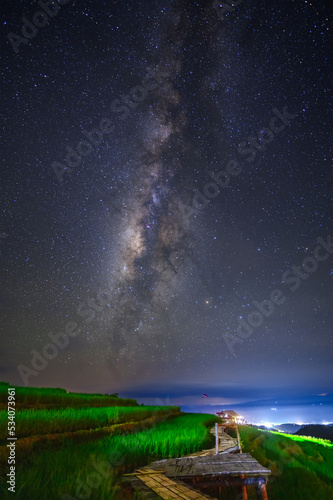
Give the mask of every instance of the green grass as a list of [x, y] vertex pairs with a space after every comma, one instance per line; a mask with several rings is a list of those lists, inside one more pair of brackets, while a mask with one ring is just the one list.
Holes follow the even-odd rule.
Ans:
[[267, 488], [269, 500], [291, 499], [296, 500], [328, 500], [333, 499], [333, 448], [332, 443], [320, 439], [284, 434], [278, 432], [264, 431], [254, 428], [240, 425], [239, 429], [242, 442], [243, 452], [248, 452], [264, 466], [272, 471]]
[[16, 391], [16, 399], [18, 407], [33, 407], [40, 406], [47, 407], [51, 406], [64, 407], [72, 406], [73, 407], [112, 406], [139, 406], [136, 400], [132, 399], [122, 399], [117, 396], [113, 396], [102, 394], [67, 393], [65, 389], [57, 388], [45, 388], [23, 387], [9, 385], [7, 382], [0, 382], [0, 404], [2, 408], [6, 408], [8, 392], [8, 387], [15, 387]]
[[[0, 410], [0, 493], [0, 498], [24, 500], [107, 500], [127, 500], [139, 498], [122, 482], [123, 474], [157, 459], [183, 456], [196, 451], [214, 446], [214, 436], [208, 431], [219, 419], [213, 415], [191, 414], [180, 414], [178, 407], [140, 406], [133, 400], [124, 400], [115, 396], [67, 393], [64, 389], [17, 388], [16, 393], [16, 466], [16, 494], [8, 492], [6, 483], [8, 470], [6, 440], [7, 410]], [[243, 451], [248, 452], [264, 466], [272, 471], [268, 486], [268, 500], [333, 500], [333, 443], [322, 439], [261, 430], [247, 426], [239, 426]], [[232, 488], [223, 488], [220, 498], [216, 489], [209, 494], [223, 500], [234, 500], [239, 492]], [[6, 404], [9, 384], [0, 383], [0, 395]], [[253, 488], [248, 489], [249, 500], [256, 499]]]
[[294, 441], [307, 442], [311, 442], [333, 448], [333, 444], [330, 440], [308, 436], [298, 435], [290, 435], [290, 434], [273, 431], [269, 431], [270, 433], [275, 434], [286, 437], [293, 440]]
[[[146, 428], [134, 434], [111, 436], [93, 442], [75, 443], [70, 439], [55, 448], [50, 442], [48, 447], [32, 454], [19, 465], [17, 473], [17, 487], [15, 499], [28, 500], [78, 499], [105, 500], [125, 500], [132, 497], [123, 486], [121, 482], [122, 475], [148, 463], [153, 460], [181, 456], [205, 448], [213, 447], [214, 438], [208, 431], [218, 419], [212, 415], [192, 414], [186, 414], [163, 421], [152, 428]], [[14, 497], [6, 490], [5, 479], [0, 484], [0, 496], [5, 499]]]
[[[55, 433], [72, 432], [85, 429], [95, 429], [121, 423], [137, 421], [147, 418], [153, 415], [158, 416], [167, 413], [179, 412], [179, 407], [140, 406], [138, 407], [118, 407], [86, 408], [80, 409], [74, 408], [70, 408], [59, 410], [21, 410], [16, 413], [16, 427], [15, 434], [17, 438], [27, 437]], [[0, 413], [0, 440], [7, 439], [7, 411], [3, 410]]]

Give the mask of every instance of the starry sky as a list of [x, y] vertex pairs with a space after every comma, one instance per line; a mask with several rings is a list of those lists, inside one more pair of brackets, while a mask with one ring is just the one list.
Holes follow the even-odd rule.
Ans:
[[1, 112], [2, 124], [0, 260], [1, 264], [1, 379], [18, 385], [62, 387], [72, 391], [115, 392], [150, 402], [197, 403], [205, 392], [213, 403], [332, 392], [332, 292], [333, 272], [332, 181], [330, 140], [332, 129], [330, 84], [332, 43], [329, 2], [263, 0], [224, 2], [176, 0], [89, 1], [63, 0], [58, 2], [1, 1]]

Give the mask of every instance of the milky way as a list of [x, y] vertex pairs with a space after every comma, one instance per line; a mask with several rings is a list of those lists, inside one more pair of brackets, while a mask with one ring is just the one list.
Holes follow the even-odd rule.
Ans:
[[[135, 152], [131, 151], [134, 158], [131, 164], [130, 181], [128, 187], [128, 196], [123, 196], [114, 235], [118, 242], [110, 274], [110, 287], [113, 291], [113, 303], [117, 305], [107, 313], [106, 323], [111, 325], [107, 332], [109, 338], [116, 341], [109, 344], [108, 353], [111, 357], [111, 365], [124, 358], [135, 359], [140, 351], [148, 362], [152, 351], [161, 349], [164, 334], [159, 333], [159, 328], [152, 324], [156, 317], [171, 325], [172, 315], [169, 311], [170, 304], [177, 294], [186, 293], [185, 276], [191, 266], [191, 234], [190, 211], [180, 196], [181, 190], [177, 184], [182, 176], [183, 165], [180, 157], [186, 146], [184, 131], [186, 124], [186, 113], [181, 103], [182, 97], [172, 83], [181, 69], [181, 61], [176, 59], [176, 52], [180, 51], [181, 39], [177, 39], [175, 45], [166, 51], [164, 45], [162, 55], [164, 60], [159, 66], [158, 74], [163, 73], [163, 78], [150, 98], [152, 103], [142, 114], [140, 121], [141, 131], [137, 132]], [[181, 31], [181, 20], [174, 20], [166, 31]], [[163, 44], [167, 35], [161, 36]]]
[[[328, 1], [317, 7], [305, 1], [203, 2], [176, 1], [172, 2], [67, 2], [49, 22], [14, 51], [11, 33], [22, 34], [22, 17], [32, 20], [38, 6], [18, 1], [1, 4], [1, 19], [6, 32], [2, 71], [4, 128], [1, 133], [5, 149], [2, 161], [2, 190], [3, 206], [0, 235], [3, 287], [1, 298], [3, 340], [2, 377], [21, 384], [17, 365], [31, 366], [32, 348], [41, 353], [55, 332], [64, 332], [68, 322], [76, 322], [81, 332], [41, 371], [30, 376], [30, 385], [55, 385], [77, 390], [130, 391], [153, 392], [152, 386], [172, 388], [182, 385], [177, 394], [199, 394], [210, 385], [219, 394], [237, 387], [242, 394], [281, 379], [281, 390], [308, 390], [326, 393], [330, 361], [332, 274], [331, 254], [303, 279], [298, 291], [290, 291], [280, 277], [298, 263], [311, 262], [319, 238], [328, 243], [332, 228], [332, 176], [329, 164], [331, 118]], [[254, 306], [270, 299], [270, 291], [281, 288], [287, 299], [246, 336], [246, 330], [237, 330], [240, 320], [262, 321]], [[102, 122], [107, 130], [97, 133]]]

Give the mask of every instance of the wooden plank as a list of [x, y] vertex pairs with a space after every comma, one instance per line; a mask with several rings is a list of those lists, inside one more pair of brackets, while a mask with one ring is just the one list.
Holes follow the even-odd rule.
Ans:
[[164, 469], [166, 475], [170, 477], [187, 477], [205, 475], [217, 475], [222, 476], [231, 474], [235, 475], [243, 473], [247, 475], [256, 474], [267, 475], [271, 472], [252, 459], [248, 460], [245, 456], [246, 460], [239, 459], [239, 455], [214, 455], [205, 457], [200, 456], [194, 458], [190, 461], [177, 460], [177, 465], [173, 466], [166, 463]]
[[157, 500], [158, 498], [157, 494], [146, 485], [139, 479], [135, 477], [131, 477], [130, 479], [129, 477], [129, 482], [132, 488], [137, 491], [140, 491], [141, 497], [142, 495], [142, 500]]
[[206, 500], [208, 497], [186, 487], [173, 481], [166, 477], [161, 475], [141, 475], [137, 475], [141, 481], [148, 486], [162, 498], [166, 500], [180, 499], [185, 500], [199, 500], [203, 499]]
[[212, 455], [214, 454], [214, 450], [212, 449], [208, 450], [205, 450], [188, 455], [187, 456], [187, 457], [191, 457], [206, 456]]
[[244, 456], [240, 454], [228, 454], [226, 455], [220, 455], [214, 459], [214, 462], [219, 463], [219, 462], [224, 463], [254, 463], [258, 464], [258, 463], [255, 459], [251, 458], [244, 457], [246, 458], [240, 458]]
[[221, 465], [217, 464], [213, 464], [212, 467], [212, 476], [219, 475], [226, 473], [227, 471], [225, 464]]
[[237, 446], [233, 447], [229, 448], [229, 447], [225, 449], [220, 451], [219, 454], [226, 454], [237, 451], [238, 449], [238, 447]]
[[205, 498], [207, 497], [203, 497], [200, 493], [190, 489], [186, 486], [175, 482], [164, 476], [165, 477], [158, 476], [154, 477], [154, 479], [164, 485], [170, 487], [170, 489], [176, 492], [179, 492], [186, 495], [186, 498], [195, 499], [200, 499]]
[[[236, 428], [237, 442], [240, 452], [241, 454], [242, 452], [241, 444], [240, 435], [238, 429], [238, 425]], [[247, 491], [243, 492], [243, 496], [245, 496], [246, 494], [246, 498], [247, 497], [246, 492]], [[244, 494], [245, 492], [245, 495]]]
[[162, 486], [149, 476], [140, 476], [140, 480], [146, 484], [148, 486], [155, 492], [164, 499], [168, 500], [173, 499], [179, 499], [179, 496], [173, 492], [169, 491], [167, 488]]
[[215, 444], [216, 454], [218, 454], [219, 448], [219, 436], [217, 423], [215, 423]]
[[181, 497], [185, 499], [195, 500], [206, 499], [207, 497], [191, 489], [184, 485], [178, 484], [180, 483], [171, 482], [170, 489], [171, 489], [176, 492], [181, 493]]
[[132, 473], [127, 473], [123, 475], [125, 476], [135, 476], [147, 474], [164, 474], [164, 471], [148, 470], [139, 470], [139, 471]]

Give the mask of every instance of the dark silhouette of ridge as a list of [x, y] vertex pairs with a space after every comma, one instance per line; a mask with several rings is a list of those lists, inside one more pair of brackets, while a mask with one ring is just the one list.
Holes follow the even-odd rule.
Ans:
[[306, 425], [302, 427], [297, 431], [293, 434], [298, 435], [310, 436], [318, 438], [327, 439], [333, 442], [333, 424], [329, 424], [331, 425]]

